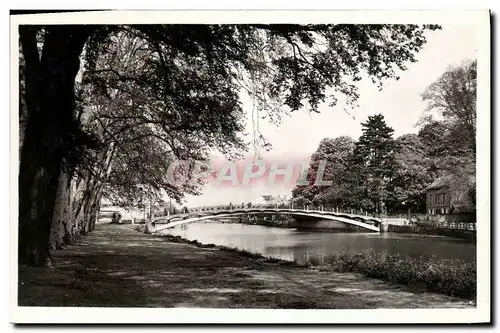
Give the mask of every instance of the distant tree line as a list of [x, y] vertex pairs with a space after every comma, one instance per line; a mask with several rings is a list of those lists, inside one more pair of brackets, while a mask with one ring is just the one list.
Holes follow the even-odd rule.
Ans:
[[[316, 151], [312, 156], [308, 175], [309, 185], [297, 186], [292, 192], [293, 202], [298, 205], [326, 206], [361, 210], [374, 213], [401, 212], [410, 210], [414, 212], [425, 212], [425, 189], [442, 174], [452, 174], [475, 177], [476, 89], [476, 61], [466, 61], [457, 67], [451, 67], [434, 82], [427, 87], [420, 97], [427, 103], [426, 115], [419, 123], [419, 130], [417, 134], [404, 134], [394, 139], [394, 130], [386, 124], [384, 117], [380, 114], [371, 116], [362, 125], [363, 134], [356, 141], [349, 137], [341, 136], [334, 139], [326, 138], [321, 141]], [[318, 164], [322, 159], [327, 161], [323, 179], [333, 182], [332, 186], [317, 186], [315, 182]], [[475, 203], [475, 187], [469, 193]]]

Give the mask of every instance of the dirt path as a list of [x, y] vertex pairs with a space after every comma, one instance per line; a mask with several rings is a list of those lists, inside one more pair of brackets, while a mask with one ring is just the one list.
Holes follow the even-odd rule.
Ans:
[[53, 269], [20, 267], [19, 272], [19, 306], [56, 306], [177, 307], [258, 308], [391, 308], [440, 307], [473, 307], [470, 302], [441, 295], [429, 293], [414, 294], [391, 284], [353, 274], [335, 273], [305, 268], [289, 268], [243, 257], [236, 253], [213, 249], [201, 248], [186, 244], [168, 242], [165, 238], [142, 234], [127, 226], [100, 224], [97, 229], [75, 245], [53, 252], [54, 264]]

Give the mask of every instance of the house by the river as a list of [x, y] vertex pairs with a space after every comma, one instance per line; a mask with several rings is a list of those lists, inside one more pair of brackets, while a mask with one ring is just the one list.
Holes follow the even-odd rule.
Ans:
[[442, 176], [432, 183], [426, 190], [426, 210], [428, 215], [466, 214], [475, 213], [475, 185], [476, 179], [474, 175], [465, 175], [447, 174]]

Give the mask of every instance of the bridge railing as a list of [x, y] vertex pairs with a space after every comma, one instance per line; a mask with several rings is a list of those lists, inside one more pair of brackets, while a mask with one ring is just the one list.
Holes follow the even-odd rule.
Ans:
[[231, 203], [224, 205], [205, 206], [190, 208], [188, 213], [199, 212], [211, 212], [223, 210], [244, 209], [263, 209], [267, 208], [274, 209], [287, 209], [296, 210], [317, 211], [334, 212], [341, 213], [364, 216], [369, 216], [379, 218], [383, 220], [401, 220], [399, 221], [411, 220], [407, 214], [385, 214], [359, 209], [340, 207], [325, 205], [296, 205], [298, 204], [287, 202], [289, 203], [250, 204], [246, 203], [235, 204]]
[[476, 229], [476, 223], [468, 222], [469, 223], [461, 222], [452, 222], [448, 223], [445, 223], [439, 226], [449, 229], [456, 230], [462, 230], [475, 231]]
[[315, 211], [332, 212], [350, 214], [352, 215], [369, 216], [383, 219], [384, 215], [362, 210], [321, 205], [298, 205], [291, 203], [273, 203], [271, 204], [236, 204], [222, 205], [208, 206], [196, 207], [189, 209], [189, 213], [196, 213], [213, 212], [226, 210], [245, 209], [285, 209], [296, 210]]

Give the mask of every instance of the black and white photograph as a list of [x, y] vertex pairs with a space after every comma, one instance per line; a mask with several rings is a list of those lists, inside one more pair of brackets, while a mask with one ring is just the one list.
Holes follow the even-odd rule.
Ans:
[[121, 11], [38, 13], [11, 13], [10, 33], [11, 81], [10, 163], [11, 321], [18, 323], [343, 323], [489, 323], [491, 314], [490, 117], [490, 13], [486, 10], [438, 11], [227, 11]]

